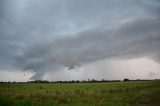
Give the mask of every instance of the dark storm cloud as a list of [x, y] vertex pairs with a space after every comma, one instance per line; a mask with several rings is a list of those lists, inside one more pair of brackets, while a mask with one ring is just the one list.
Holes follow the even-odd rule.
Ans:
[[48, 1], [40, 0], [36, 2], [29, 0], [22, 0], [24, 1], [17, 0], [13, 3], [9, 3], [9, 1], [4, 1], [2, 0], [0, 4], [3, 4], [3, 8], [1, 8], [0, 19], [0, 66], [1, 69], [8, 69], [16, 68], [24, 70], [32, 70], [37, 73], [33, 77], [33, 79], [42, 79], [43, 75], [48, 71], [62, 69], [60, 68], [66, 67], [69, 69], [73, 69], [89, 63], [98, 61], [100, 60], [113, 58], [116, 59], [123, 59], [145, 57], [151, 58], [159, 63], [160, 60], [160, 42], [160, 17], [158, 11], [160, 6], [158, 1], [139, 0], [131, 1], [123, 0], [123, 2], [117, 1], [108, 1], [104, 0], [100, 1], [96, 0], [88, 1], [90, 0], [85, 1], [81, 0], [77, 1], [68, 0], [70, 1]]

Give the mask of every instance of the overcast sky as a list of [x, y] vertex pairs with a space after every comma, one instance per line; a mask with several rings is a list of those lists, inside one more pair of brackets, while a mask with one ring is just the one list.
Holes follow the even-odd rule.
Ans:
[[41, 79], [46, 80], [74, 80], [97, 79], [108, 79], [106, 80], [127, 78], [134, 79], [151, 79], [160, 78], [160, 0], [0, 0], [0, 81], [24, 81]]

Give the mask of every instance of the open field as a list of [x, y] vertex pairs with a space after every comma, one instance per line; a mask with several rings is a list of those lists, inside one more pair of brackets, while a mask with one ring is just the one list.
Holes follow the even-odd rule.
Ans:
[[31, 84], [23, 83], [13, 84], [1, 83], [0, 86], [0, 106], [160, 106], [160, 81], [140, 81], [136, 82], [132, 81], [134, 82], [121, 82], [99, 83], [79, 83], [49, 84], [51, 83], [45, 84], [39, 84], [41, 83], [35, 84], [36, 83]]

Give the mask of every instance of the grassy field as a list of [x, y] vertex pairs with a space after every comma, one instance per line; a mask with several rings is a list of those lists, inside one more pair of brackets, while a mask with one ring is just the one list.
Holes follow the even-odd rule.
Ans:
[[0, 106], [160, 106], [160, 81], [143, 81], [139, 82], [123, 82], [101, 83], [75, 83], [55, 84], [23, 84], [0, 84]]

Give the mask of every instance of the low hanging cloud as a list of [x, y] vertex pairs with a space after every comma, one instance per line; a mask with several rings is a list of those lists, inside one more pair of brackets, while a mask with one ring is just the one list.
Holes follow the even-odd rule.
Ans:
[[[57, 70], [61, 69], [65, 67], [69, 70], [94, 62], [105, 59], [124, 59], [141, 58], [145, 57], [150, 58], [159, 63], [160, 61], [160, 17], [158, 13], [159, 5], [157, 5], [158, 1], [151, 2], [142, 0], [133, 2], [126, 1], [124, 4], [117, 1], [116, 2], [108, 1], [99, 2], [94, 0], [89, 2], [83, 1], [63, 1], [45, 2], [42, 0], [33, 2], [29, 0], [25, 0], [21, 2], [17, 0], [15, 1], [21, 3], [17, 9], [13, 10], [6, 10], [6, 8], [1, 12], [0, 25], [1, 29], [0, 42], [0, 47], [1, 51], [0, 56], [0, 68], [9, 70], [16, 69], [20, 69], [26, 71], [31, 70], [35, 72], [35, 75], [30, 79], [42, 79], [44, 74], [49, 71]], [[14, 14], [8, 13], [7, 15], [7, 11], [16, 12], [21, 10], [21, 13]], [[11, 4], [2, 0], [3, 4], [12, 6]], [[13, 19], [8, 18], [8, 14], [12, 16], [13, 14]], [[123, 13], [117, 13], [118, 9]], [[57, 15], [60, 19], [54, 17]], [[12, 8], [16, 8], [14, 4]], [[136, 12], [138, 8], [140, 12]], [[33, 14], [37, 12], [37, 16]], [[81, 8], [83, 4], [84, 8]], [[110, 7], [111, 4], [114, 7]], [[23, 11], [25, 12], [23, 15]]]
[[160, 24], [159, 20], [153, 19], [145, 19], [145, 18], [142, 20], [136, 19], [132, 20], [117, 28], [110, 29], [94, 28], [80, 33], [76, 36], [74, 36], [47, 42], [38, 42], [30, 47], [26, 49], [22, 55], [15, 58], [19, 64], [18, 65], [26, 70], [33, 70], [38, 73], [32, 78], [38, 76], [36, 75], [41, 76], [46, 72], [43, 70], [56, 70], [56, 68], [68, 67], [68, 69], [72, 69], [76, 67], [77, 66], [79, 66], [100, 60], [108, 58], [108, 59], [112, 58], [121, 59], [135, 58], [148, 57], [153, 59], [158, 62], [160, 61], [160, 49], [159, 51], [160, 43], [160, 35], [159, 37], [160, 32], [159, 27], [160, 29]]

